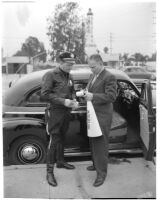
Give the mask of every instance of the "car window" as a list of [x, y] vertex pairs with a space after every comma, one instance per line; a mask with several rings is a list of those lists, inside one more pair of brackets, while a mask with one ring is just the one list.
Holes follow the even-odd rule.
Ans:
[[[152, 104], [153, 108], [156, 108], [156, 82], [151, 82], [150, 85], [151, 83], [151, 87], [152, 99]], [[136, 85], [140, 93], [141, 93], [141, 88], [142, 84], [140, 83], [136, 83]], [[144, 99], [146, 101], [148, 101], [147, 93], [145, 90]]]
[[131, 72], [136, 73], [139, 72], [137, 73], [144, 72], [142, 73], [146, 72], [145, 69], [141, 68], [129, 68], [124, 71], [126, 72]]
[[156, 107], [156, 81], [155, 83], [151, 83], [152, 95], [152, 103], [153, 107]]
[[136, 68], [132, 69], [132, 72], [141, 72], [143, 71], [139, 68]]
[[118, 92], [117, 90], [118, 95], [120, 94], [124, 96], [126, 98], [132, 100], [134, 98], [139, 98], [138, 94], [136, 92], [132, 86], [129, 82], [122, 81], [118, 81], [117, 84], [117, 86], [118, 90], [117, 88]]
[[27, 98], [27, 102], [32, 102], [32, 103], [36, 102], [40, 102], [40, 90], [38, 90], [30, 94]]
[[125, 69], [125, 72], [131, 72], [131, 71], [130, 67], [129, 69]]
[[142, 70], [138, 68], [134, 71], [137, 72], [142, 72]]
[[37, 88], [39, 89], [36, 89], [28, 93], [26, 98], [25, 103], [26, 105], [31, 104], [32, 107], [34, 105], [35, 106], [39, 105], [37, 106], [47, 106], [45, 105], [48, 103], [41, 101], [40, 95], [41, 97], [41, 88]]

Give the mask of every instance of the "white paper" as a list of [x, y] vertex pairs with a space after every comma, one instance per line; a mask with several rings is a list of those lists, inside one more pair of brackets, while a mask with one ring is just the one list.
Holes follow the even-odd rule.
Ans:
[[102, 133], [97, 117], [93, 106], [91, 101], [87, 101], [87, 131], [88, 137], [98, 137], [102, 135]]

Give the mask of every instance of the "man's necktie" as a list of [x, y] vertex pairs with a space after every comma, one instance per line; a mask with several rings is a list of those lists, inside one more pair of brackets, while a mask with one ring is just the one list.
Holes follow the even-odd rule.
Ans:
[[94, 83], [97, 77], [97, 75], [94, 75], [94, 76], [90, 84], [90, 86], [91, 88]]

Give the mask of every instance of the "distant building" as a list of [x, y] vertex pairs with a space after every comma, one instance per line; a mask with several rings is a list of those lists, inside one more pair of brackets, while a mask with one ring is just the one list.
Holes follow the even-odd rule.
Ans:
[[119, 56], [119, 54], [111, 54], [99, 53], [101, 56], [103, 60], [105, 66], [108, 66], [113, 68], [118, 69], [121, 67], [122, 67], [122, 61], [120, 61]]
[[6, 58], [3, 58], [2, 56], [2, 73], [6, 73], [6, 69], [7, 63], [6, 62]]
[[[2, 71], [3, 73], [12, 74], [18, 73], [18, 70], [20, 70], [20, 72], [26, 74], [24, 73], [28, 73], [28, 70], [29, 58], [24, 56], [12, 56], [14, 57], [9, 57], [3, 58], [4, 63], [3, 61], [2, 64]], [[30, 64], [29, 66], [31, 67]], [[21, 71], [20, 69], [21, 67]]]
[[145, 66], [146, 70], [156, 72], [156, 61], [149, 61], [145, 63]]

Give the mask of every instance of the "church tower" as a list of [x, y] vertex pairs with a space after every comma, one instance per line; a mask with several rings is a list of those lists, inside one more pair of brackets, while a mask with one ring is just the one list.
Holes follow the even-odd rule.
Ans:
[[94, 53], [97, 53], [97, 49], [95, 43], [94, 44], [93, 33], [93, 14], [91, 9], [90, 7], [87, 14], [86, 25], [86, 42], [85, 49], [86, 53], [88, 56]]

